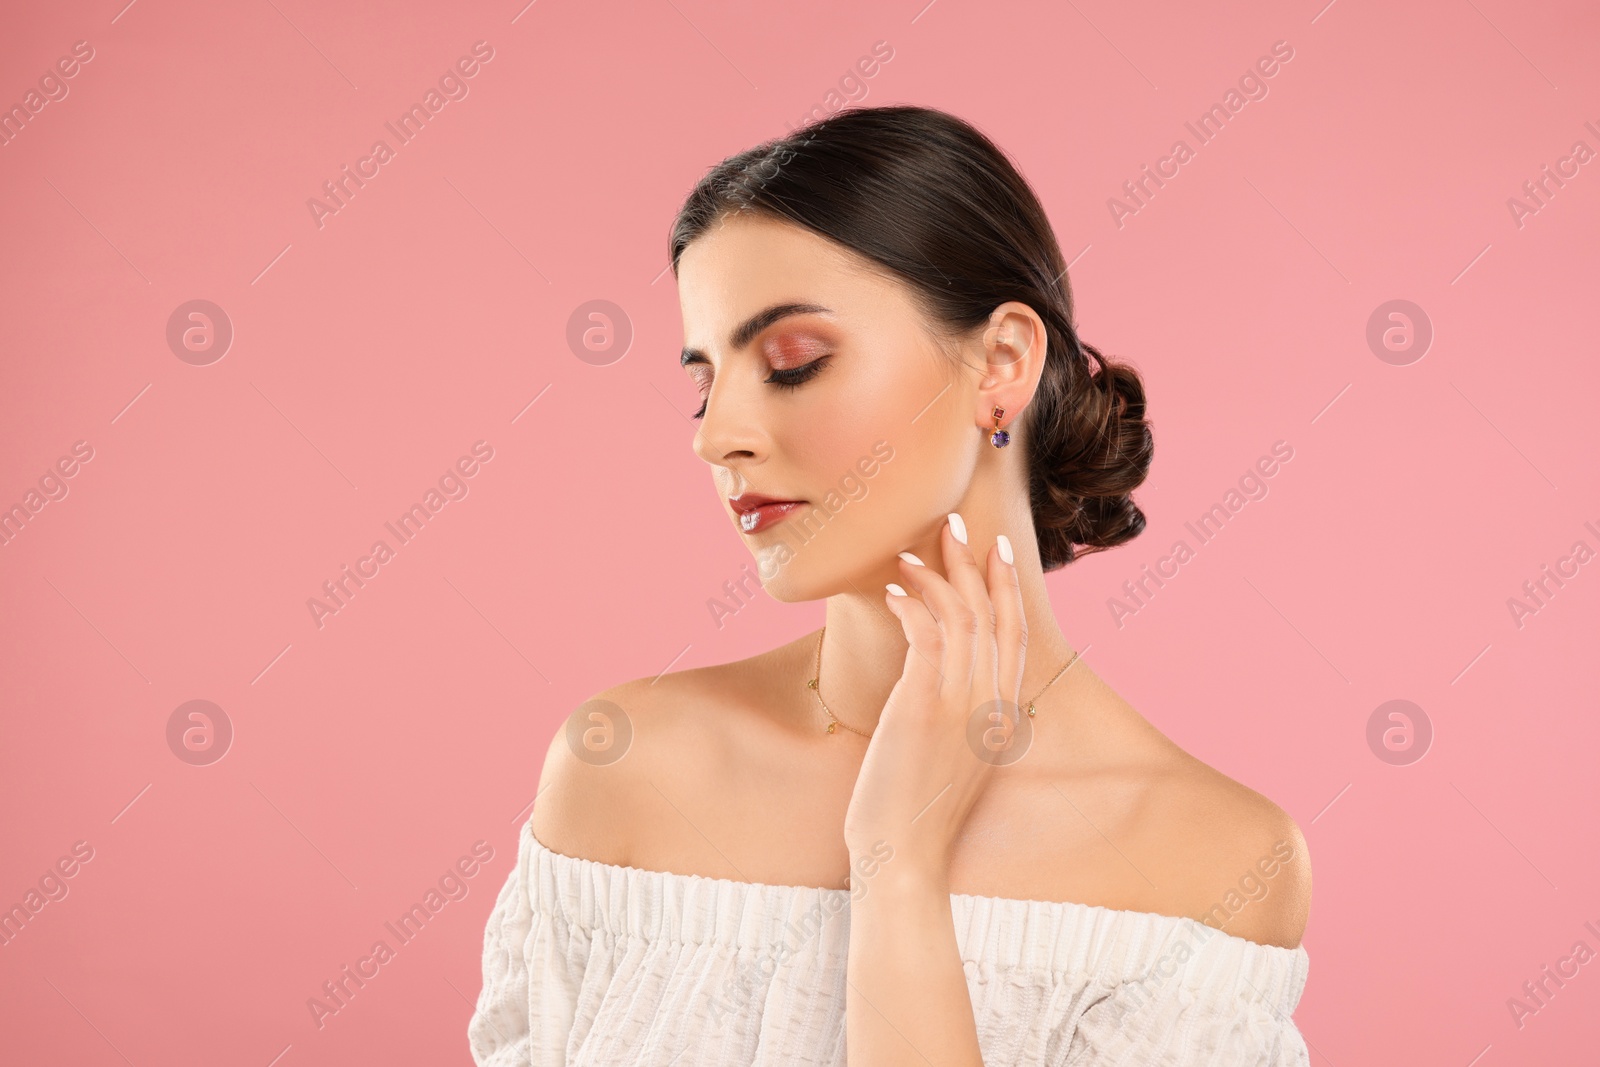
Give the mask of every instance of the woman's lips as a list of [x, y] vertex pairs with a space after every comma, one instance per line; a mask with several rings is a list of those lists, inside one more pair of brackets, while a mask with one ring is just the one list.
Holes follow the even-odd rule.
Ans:
[[752, 510], [738, 513], [742, 531], [748, 534], [759, 532], [781, 521], [792, 512], [804, 505], [806, 501], [784, 501], [764, 504]]

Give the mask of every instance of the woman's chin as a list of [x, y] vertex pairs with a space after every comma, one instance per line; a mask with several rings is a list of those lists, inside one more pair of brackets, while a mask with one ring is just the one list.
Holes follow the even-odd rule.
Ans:
[[762, 587], [767, 596], [776, 601], [784, 603], [797, 603], [827, 597], [827, 593], [815, 588], [809, 583], [794, 580], [793, 576], [780, 573], [773, 578], [764, 582]]
[[809, 566], [802, 556], [786, 551], [782, 564], [771, 558], [759, 559], [757, 568], [763, 591], [774, 600], [785, 603], [796, 603], [822, 599], [849, 588], [845, 582], [830, 568], [822, 570]]

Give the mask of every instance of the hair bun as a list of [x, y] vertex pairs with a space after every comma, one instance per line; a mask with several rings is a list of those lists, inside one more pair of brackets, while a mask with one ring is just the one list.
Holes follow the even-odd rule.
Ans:
[[[1049, 571], [1083, 555], [1118, 545], [1138, 535], [1146, 525], [1145, 516], [1130, 495], [1147, 477], [1154, 451], [1152, 427], [1146, 418], [1146, 399], [1142, 378], [1130, 364], [1105, 359], [1094, 346], [1079, 341], [1080, 351], [1065, 359], [1046, 358], [1046, 374], [1056, 377], [1055, 387], [1038, 389], [1026, 438], [1031, 447], [1030, 492], [1043, 569]], [[1100, 367], [1096, 374], [1090, 366], [1091, 358]]]

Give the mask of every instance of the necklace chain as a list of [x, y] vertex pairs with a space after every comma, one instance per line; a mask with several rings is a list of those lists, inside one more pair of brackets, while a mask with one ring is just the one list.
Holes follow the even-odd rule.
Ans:
[[[826, 629], [825, 625], [820, 632], [816, 660], [816, 675], [807, 681], [807, 687], [814, 692], [819, 703], [830, 720], [825, 732], [833, 734], [836, 726], [869, 738], [872, 733], [862, 731], [844, 723], [835, 716], [822, 700], [819, 687], [820, 677], [820, 660], [823, 640]], [[1026, 710], [1029, 717], [1034, 717], [1036, 713], [1035, 701], [1079, 658], [1079, 653], [1075, 650], [1067, 662], [1026, 705]]]

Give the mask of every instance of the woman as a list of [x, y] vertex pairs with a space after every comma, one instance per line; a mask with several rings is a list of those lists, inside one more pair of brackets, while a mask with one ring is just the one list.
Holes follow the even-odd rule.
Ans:
[[1311, 878], [1303, 836], [1281, 808], [1180, 751], [1092, 672], [1057, 626], [1043, 574], [1139, 534], [1145, 518], [1129, 497], [1146, 476], [1153, 449], [1140, 377], [1077, 338], [1063, 258], [1040, 203], [1006, 158], [976, 129], [938, 110], [897, 106], [846, 111], [722, 162], [692, 190], [670, 237], [687, 344], [681, 361], [703, 397], [694, 443], [769, 594], [784, 603], [827, 598], [822, 629], [750, 659], [624, 683], [583, 704], [547, 751], [535, 809], [485, 932], [484, 985], [468, 1035], [478, 1064], [1308, 1064], [1306, 1047], [1291, 1018], [1309, 967], [1301, 944]]

